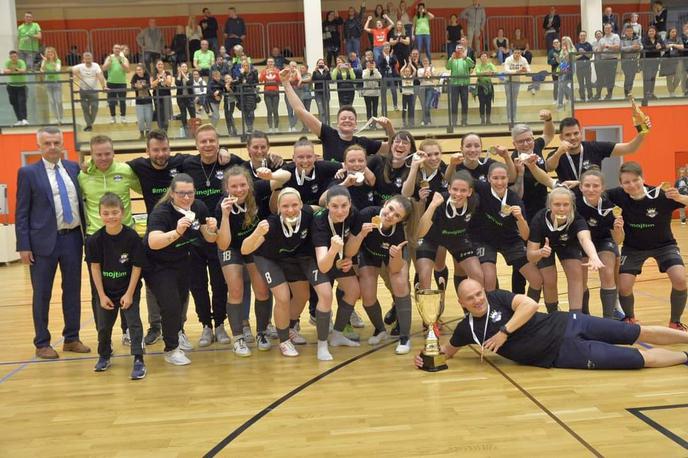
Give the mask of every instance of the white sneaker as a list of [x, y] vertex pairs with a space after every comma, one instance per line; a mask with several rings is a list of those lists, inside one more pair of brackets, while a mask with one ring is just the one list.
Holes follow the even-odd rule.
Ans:
[[111, 117], [110, 122], [110, 124], [114, 124], [116, 123], [116, 119], [113, 115], [113, 117]]
[[269, 338], [263, 333], [258, 333], [256, 336], [257, 347], [259, 351], [269, 351], [271, 348], [271, 343]]
[[179, 347], [171, 351], [165, 352], [164, 358], [166, 362], [170, 364], [180, 366], [187, 365], [191, 363], [191, 361]]
[[120, 122], [123, 124], [127, 124], [128, 121], [127, 120], [126, 116], [121, 116], [120, 118]]
[[191, 351], [193, 350], [193, 346], [187, 336], [184, 332], [180, 330], [178, 335], [179, 347], [182, 351]]
[[410, 339], [407, 337], [402, 337], [404, 338], [400, 338], [399, 342], [394, 352], [398, 355], [402, 355], [407, 354], [410, 352], [411, 346]]
[[318, 341], [317, 346], [317, 359], [321, 361], [331, 361], [334, 359], [333, 358], [329, 351], [328, 346], [328, 342], [326, 341]]
[[386, 331], [382, 331], [376, 335], [371, 336], [368, 340], [368, 344], [371, 345], [378, 345], [384, 341], [388, 339], [388, 335]]
[[248, 326], [243, 326], [243, 337], [247, 344], [251, 344], [255, 342], [250, 325], [246, 325]]
[[25, 125], [29, 125], [29, 124], [28, 120], [24, 119], [21, 122], [21, 124], [25, 126]]
[[363, 321], [356, 311], [353, 311], [350, 318], [350, 324], [355, 328], [362, 328], [365, 326]]
[[346, 338], [357, 342], [361, 340], [359, 335], [350, 324], [347, 324], [342, 332], [342, 333]]
[[223, 324], [220, 325], [216, 327], [215, 328], [215, 340], [220, 344], [226, 345], [227, 344], [231, 343], [231, 340], [226, 331]]
[[307, 342], [305, 338], [301, 335], [299, 333], [297, 329], [298, 328], [290, 328], [289, 331], [289, 338], [291, 342], [296, 345], [305, 345]]
[[290, 340], [286, 340], [288, 341], [282, 342], [280, 344], [280, 350], [283, 356], [290, 357], [295, 357], [300, 355]]
[[239, 337], [234, 339], [233, 348], [235, 355], [241, 357], [247, 357], [251, 356], [251, 351], [247, 345], [243, 337]]
[[129, 346], [131, 345], [131, 342], [129, 330], [128, 328], [124, 334], [123, 334], [121, 339], [122, 341], [122, 345]]
[[23, 124], [22, 120], [18, 120], [15, 124], [14, 122], [14, 126], [22, 126]]
[[359, 347], [360, 343], [349, 339], [340, 332], [335, 330], [330, 334], [329, 340], [329, 344], [334, 347], [342, 346], [355, 347]]
[[272, 323], [269, 323], [266, 328], [266, 334], [268, 338], [274, 340], [279, 338], [277, 331], [275, 327]]
[[214, 339], [212, 329], [208, 326], [204, 326], [202, 332], [201, 336], [198, 343], [200, 347], [206, 347], [211, 345]]

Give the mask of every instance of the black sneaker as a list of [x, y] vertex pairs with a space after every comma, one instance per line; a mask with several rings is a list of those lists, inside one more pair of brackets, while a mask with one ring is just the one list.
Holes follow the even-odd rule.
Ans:
[[153, 327], [149, 328], [145, 337], [144, 336], [144, 341], [145, 345], [151, 345], [157, 342], [161, 337], [161, 330], [157, 328]]
[[389, 326], [393, 324], [397, 319], [396, 309], [394, 306], [385, 314], [384, 319], [384, 323]]
[[389, 334], [391, 339], [398, 339], [400, 335], [400, 328], [398, 323], [397, 322]]

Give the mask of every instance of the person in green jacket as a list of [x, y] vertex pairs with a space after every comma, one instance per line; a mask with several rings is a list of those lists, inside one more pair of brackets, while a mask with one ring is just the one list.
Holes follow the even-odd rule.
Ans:
[[107, 97], [111, 118], [111, 124], [116, 123], [116, 105], [119, 104], [120, 114], [120, 120], [122, 124], [126, 124], [126, 102], [127, 74], [130, 66], [128, 60], [122, 51], [122, 46], [118, 44], [114, 44], [112, 53], [106, 59], [102, 67], [102, 71], [107, 71]]
[[472, 59], [466, 55], [466, 51], [463, 45], [457, 45], [455, 53], [447, 61], [446, 68], [450, 70], [449, 87], [450, 117], [453, 126], [457, 124], [457, 117], [459, 98], [461, 101], [461, 126], [467, 126], [468, 104], [468, 92], [470, 81], [470, 74], [475, 65]]
[[477, 94], [479, 101], [479, 108], [481, 124], [491, 124], [491, 114], [492, 102], [494, 98], [494, 87], [492, 82], [492, 78], [496, 73], [496, 68], [494, 64], [489, 61], [487, 51], [480, 52], [480, 59], [475, 68], [475, 72], [478, 77], [477, 82]]
[[4, 74], [9, 75], [6, 88], [11, 106], [12, 105], [17, 121], [14, 125], [17, 126], [28, 125], [27, 116], [26, 74], [27, 68], [26, 63], [20, 58], [17, 51], [11, 50], [9, 53], [9, 58], [5, 62], [3, 70]]
[[61, 62], [54, 47], [46, 47], [41, 62], [40, 71], [46, 74], [44, 78], [46, 91], [48, 95], [50, 110], [55, 117], [58, 124], [62, 125], [63, 111], [62, 88], [61, 78], [59, 73], [61, 70]]
[[41, 28], [39, 24], [33, 21], [33, 16], [31, 12], [26, 12], [24, 16], [24, 23], [19, 26], [17, 30], [17, 48], [19, 52], [19, 58], [24, 61], [29, 69], [33, 69], [34, 67], [36, 57], [40, 49], [40, 41], [42, 37]]

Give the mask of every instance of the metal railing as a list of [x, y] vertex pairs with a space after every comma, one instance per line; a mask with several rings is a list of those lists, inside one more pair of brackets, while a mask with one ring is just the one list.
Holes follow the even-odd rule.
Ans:
[[492, 49], [492, 39], [497, 36], [497, 32], [499, 28], [504, 29], [505, 35], [511, 41], [514, 36], [514, 30], [518, 28], [522, 32], [521, 36], [527, 39], [531, 49], [538, 43], [538, 28], [536, 25], [536, 18], [532, 16], [488, 16], [486, 22], [486, 37], [488, 41], [489, 49]]
[[[247, 32], [244, 46], [246, 54], [250, 56], [269, 56], [269, 50], [267, 44], [264, 25], [261, 23], [247, 23], [246, 26]], [[231, 50], [227, 51], [231, 53]]]
[[305, 45], [304, 21], [291, 21], [289, 22], [274, 22], [267, 24], [266, 31], [266, 39], [267, 49], [271, 49], [274, 47], [281, 49], [289, 48], [294, 55], [305, 55]]
[[90, 31], [91, 43], [91, 50], [94, 57], [94, 61], [103, 63], [105, 59], [112, 51], [113, 44], [119, 44], [128, 46], [130, 50], [129, 60], [135, 63], [138, 59], [133, 56], [138, 56], [138, 47], [136, 38], [142, 29], [135, 27], [129, 28], [112, 28], [94, 29]]
[[91, 40], [89, 31], [80, 29], [71, 29], [69, 30], [46, 30], [42, 31], [42, 42], [55, 48], [57, 53], [61, 60], [63, 65], [68, 65], [65, 58], [70, 52], [72, 47], [76, 45], [76, 50], [78, 54], [91, 49]]

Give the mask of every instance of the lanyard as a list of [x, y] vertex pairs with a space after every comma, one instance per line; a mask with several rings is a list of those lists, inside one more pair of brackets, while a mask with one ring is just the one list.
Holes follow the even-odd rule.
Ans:
[[283, 234], [284, 232], [285, 237], [290, 238], [295, 233], [299, 231], [301, 220], [301, 214], [293, 221], [293, 225], [288, 221], [280, 214], [280, 220], [282, 228]]
[[[254, 177], [258, 178], [258, 175], [256, 170], [253, 165], [252, 161], [249, 160], [249, 164]], [[267, 167], [267, 162], [265, 158], [264, 157], [261, 161], [261, 164], [259, 168], [262, 168]]]
[[378, 118], [374, 117], [371, 117], [363, 126], [355, 131], [355, 133], [358, 133], [366, 129], [372, 125], [376, 122], [377, 122]]
[[[333, 236], [340, 235], [336, 232], [334, 224], [328, 212], [328, 216], [327, 216], [330, 229]], [[342, 226], [341, 237], [342, 241], [344, 241], [345, 233], [345, 222], [341, 222]], [[342, 247], [339, 251], [339, 255], [340, 259], [344, 259], [344, 247]]]
[[659, 195], [661, 188], [661, 186], [654, 187], [652, 191], [648, 191], [648, 188], [644, 186], [644, 193], [647, 198], [652, 199], [656, 199]]
[[500, 215], [503, 217], [509, 216], [511, 212], [511, 207], [507, 204], [508, 190], [505, 190], [503, 198], [500, 198], [492, 187], [490, 189], [492, 196], [501, 202], [500, 211]]
[[596, 208], [599, 215], [603, 217], [606, 217], [613, 209], [613, 207], [611, 208], [606, 209], [602, 210], [602, 197], [600, 197], [597, 206], [591, 205], [583, 195], [583, 200], [586, 205], [592, 208]]
[[316, 174], [315, 165], [313, 168], [312, 174], [309, 178], [306, 174], [305, 170], [302, 170], [300, 174], [297, 169], [295, 169], [296, 181], [299, 186], [303, 186], [305, 181], [311, 181], [315, 180]]
[[555, 221], [553, 226], [551, 222], [550, 221], [549, 215], [551, 215], [551, 211], [548, 210], [545, 215], [545, 222], [549, 230], [555, 232], [564, 230], [569, 226], [570, 222], [569, 223], [568, 218], [567, 216], [567, 220], [564, 225], [559, 226], [557, 222], [558, 219], [557, 219], [555, 215]]
[[468, 206], [468, 200], [465, 201], [462, 210], [460, 214], [452, 201], [453, 200], [449, 199], [445, 207], [445, 214], [448, 219], [452, 219], [457, 216], [462, 216], [466, 213]]
[[424, 169], [421, 169], [422, 179], [424, 181], [429, 183], [437, 174], [439, 170], [439, 167], [433, 171], [429, 176], [427, 175]]
[[230, 211], [232, 212], [230, 213], [237, 215], [237, 214], [246, 213], [247, 210], [246, 203], [243, 204], [243, 207], [242, 205], [237, 203], [238, 202], [234, 202], [232, 207]]
[[195, 212], [194, 212], [190, 210], [185, 210], [173, 204], [173, 208], [180, 213], [186, 217], [192, 222], [196, 221], [195, 220]]
[[481, 343], [475, 333], [473, 315], [469, 313], [468, 322], [469, 320], [469, 325], [472, 335], [474, 342], [480, 346], [481, 350], [481, 360], [482, 362], [484, 347], [484, 343], [486, 339], [486, 335], [490, 313], [490, 305], [487, 301], [487, 311], [485, 317], [485, 323], [482, 342]]
[[569, 153], [567, 151], [566, 156], [568, 160], [568, 161], [576, 179], [579, 180], [582, 173], [584, 160], [583, 157], [584, 153], [583, 149], [583, 145], [582, 144], [580, 145], [579, 162], [578, 170], [577, 172], [573, 162], [573, 161]]

